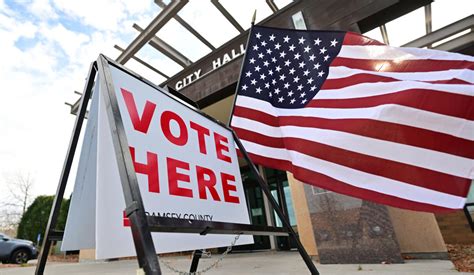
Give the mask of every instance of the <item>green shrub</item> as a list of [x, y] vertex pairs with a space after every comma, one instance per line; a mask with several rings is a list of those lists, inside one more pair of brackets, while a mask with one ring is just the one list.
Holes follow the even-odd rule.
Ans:
[[[54, 196], [38, 196], [28, 208], [22, 217], [19, 225], [17, 234], [17, 238], [30, 240], [36, 243], [38, 234], [41, 234], [41, 242], [42, 242], [46, 228], [50, 213], [51, 208], [54, 200]], [[64, 230], [65, 225], [69, 207], [70, 200], [64, 199], [61, 206], [60, 212], [57, 223], [56, 230]]]

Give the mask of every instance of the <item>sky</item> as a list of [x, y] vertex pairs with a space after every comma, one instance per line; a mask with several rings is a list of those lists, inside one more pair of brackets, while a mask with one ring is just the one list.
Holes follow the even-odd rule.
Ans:
[[152, 1], [74, 1], [58, 0], [8, 1], [0, 0], [0, 82], [2, 86], [0, 105], [0, 200], [6, 195], [7, 183], [17, 174], [30, 174], [35, 181], [34, 195], [54, 194], [69, 141], [75, 117], [69, 114], [69, 108], [64, 102], [74, 102], [79, 97], [72, 92], [82, 90], [89, 65], [101, 52], [114, 58], [119, 54], [113, 48], [114, 44], [124, 45], [136, 35], [131, 27], [134, 22], [142, 22], [144, 26], [159, 10]]
[[[152, 0], [83, 0], [79, 1], [57, 0], [0, 0], [0, 82], [2, 87], [0, 101], [0, 201], [8, 197], [8, 184], [19, 174], [29, 174], [35, 181], [33, 195], [53, 195], [56, 190], [75, 119], [65, 102], [74, 103], [79, 97], [74, 91], [82, 92], [90, 63], [102, 53], [114, 59], [121, 53], [114, 49], [114, 44], [124, 48], [139, 34], [132, 26], [135, 22], [144, 29], [161, 10]], [[210, 3], [193, 0], [178, 14], [192, 25], [216, 47], [219, 46], [239, 33], [218, 12]], [[184, 53], [193, 61], [210, 52], [208, 48], [173, 20], [158, 32], [158, 36]], [[235, 12], [237, 20], [247, 29], [250, 25], [251, 15], [254, 9], [258, 9], [258, 21], [272, 13], [264, 1], [247, 0], [248, 5], [235, 5], [235, 1], [225, 0], [221, 4]], [[183, 69], [147, 45], [136, 55], [170, 75], [174, 74]], [[131, 60], [125, 65], [155, 83], [161, 83], [164, 78]], [[66, 194], [71, 192], [75, 175], [72, 172]], [[275, 1], [281, 5], [290, 1]], [[79, 153], [75, 157], [76, 168]]]
[[[89, 65], [102, 53], [115, 59], [119, 54], [114, 45], [124, 48], [139, 34], [132, 26], [135, 22], [144, 29], [161, 9], [151, 0], [83, 0], [79, 1], [63, 0], [0, 0], [0, 81], [1, 85], [0, 98], [0, 201], [7, 196], [9, 179], [18, 174], [29, 174], [35, 181], [33, 195], [51, 195], [55, 193], [75, 119], [65, 102], [74, 103], [79, 97], [74, 91], [82, 92]], [[239, 34], [208, 1], [192, 0], [178, 14], [217, 47]], [[211, 51], [172, 19], [157, 35], [183, 53], [193, 62]], [[386, 25], [392, 45], [399, 46], [423, 34], [423, 8]], [[474, 0], [437, 0], [433, 6], [433, 30], [438, 29], [470, 14], [474, 9]], [[264, 1], [248, 0], [244, 1], [220, 0], [246, 30], [249, 26], [253, 11], [257, 8], [257, 22], [272, 13]], [[136, 55], [169, 75], [176, 73], [182, 68], [146, 44]], [[148, 70], [131, 60], [125, 65], [158, 85], [166, 79]], [[376, 39], [381, 39], [380, 31], [376, 29], [367, 34]], [[73, 189], [74, 171], [69, 181], [67, 194]], [[276, 0], [277, 6], [282, 7], [291, 1], [285, 0]], [[403, 35], [403, 26], [409, 26], [412, 30], [409, 35]]]

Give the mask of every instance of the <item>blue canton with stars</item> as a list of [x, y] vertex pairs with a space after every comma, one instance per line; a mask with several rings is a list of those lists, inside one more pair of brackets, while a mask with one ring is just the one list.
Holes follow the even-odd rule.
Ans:
[[339, 52], [344, 38], [345, 32], [285, 30], [258, 26], [254, 26], [251, 32], [245, 58], [238, 89], [238, 94], [264, 100], [279, 108], [301, 108], [310, 102], [318, 92], [326, 79], [329, 71], [329, 65]]

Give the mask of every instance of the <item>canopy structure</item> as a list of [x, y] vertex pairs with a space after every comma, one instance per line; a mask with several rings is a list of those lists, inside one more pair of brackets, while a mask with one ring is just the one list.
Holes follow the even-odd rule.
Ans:
[[[462, 12], [452, 18], [440, 18], [439, 11], [443, 9], [442, 3], [429, 0], [411, 1], [375, 1], [369, 4], [356, 2], [349, 7], [343, 5], [341, 0], [326, 1], [321, 7], [316, 7], [314, 1], [303, 0], [287, 1], [251, 1], [251, 6], [237, 9], [234, 1], [216, 0], [193, 2], [186, 0], [174, 0], [168, 1], [154, 0], [160, 11], [146, 27], [136, 23], [132, 26], [139, 34], [127, 45], [113, 45], [119, 52], [116, 61], [126, 66], [131, 61], [157, 77], [150, 80], [163, 86], [185, 88], [181, 92], [196, 101], [203, 101], [200, 106], [211, 104], [222, 96], [204, 100], [218, 90], [192, 97], [201, 86], [189, 85], [211, 71], [203, 68], [203, 62], [216, 60], [216, 56], [230, 47], [244, 40], [251, 21], [251, 13], [257, 9], [257, 24], [286, 28], [299, 28], [295, 25], [299, 19], [309, 29], [336, 29], [360, 32], [391, 45], [398, 46], [423, 47], [460, 52], [467, 54], [474, 52], [473, 34], [471, 30], [474, 24], [474, 16], [470, 15], [464, 18]], [[183, 36], [191, 46], [185, 48], [180, 42], [167, 40], [163, 34], [167, 27], [182, 30], [177, 36]], [[205, 14], [208, 19], [227, 31], [216, 36], [216, 27], [197, 20], [191, 14], [196, 13]], [[159, 67], [140, 52], [145, 50], [156, 53], [167, 66]], [[414, 25], [410, 35], [400, 35], [403, 22], [413, 22]], [[71, 113], [76, 114], [79, 106], [79, 101], [71, 104]], [[197, 69], [202, 69], [200, 76], [187, 78]], [[238, 65], [232, 70], [233, 74], [238, 73], [240, 66]], [[237, 76], [231, 76], [231, 82], [236, 82]], [[230, 83], [224, 83], [220, 86], [226, 87]], [[176, 85], [184, 79], [183, 83]]]

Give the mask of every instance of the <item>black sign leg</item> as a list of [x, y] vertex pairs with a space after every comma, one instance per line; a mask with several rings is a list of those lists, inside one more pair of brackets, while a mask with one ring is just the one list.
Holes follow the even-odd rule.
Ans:
[[202, 250], [196, 250], [193, 252], [193, 256], [191, 265], [189, 273], [195, 273], [197, 270], [200, 258], [202, 257]]
[[466, 203], [463, 209], [469, 224], [472, 232], [474, 232], [474, 222], [472, 218], [471, 214], [468, 208], [470, 206], [474, 206], [474, 203]]
[[89, 71], [88, 76], [82, 97], [78, 115], [77, 115], [71, 138], [61, 174], [58, 186], [49, 217], [38, 261], [36, 268], [35, 274], [39, 275], [43, 275], [50, 248], [52, 239], [57, 222], [58, 217], [65, 190], [78, 142], [87, 109], [87, 107], [92, 91], [97, 70], [96, 62], [91, 64]]
[[236, 133], [232, 129], [233, 136], [236, 143], [242, 154], [246, 160], [249, 165], [252, 172], [256, 177], [261, 188], [267, 197], [282, 222], [284, 226], [288, 231], [290, 237], [293, 238], [297, 246], [299, 252], [311, 273], [311, 274], [315, 275], [320, 274], [314, 264], [312, 260], [301, 243], [295, 232], [292, 227], [288, 219], [284, 214], [276, 201], [272, 195], [270, 190], [265, 180], [261, 176], [258, 171], [257, 168], [250, 158], [247, 152]]
[[119, 108], [114, 85], [108, 61], [102, 54], [97, 61], [100, 78], [100, 90], [104, 97], [105, 106], [110, 126], [110, 130], [112, 134], [112, 139], [125, 201], [126, 209], [125, 208], [126, 216], [130, 219], [132, 235], [137, 255], [138, 265], [145, 270], [146, 275], [161, 275], [161, 272], [155, 247], [148, 224], [137, 178], [130, 152], [124, 126]]

